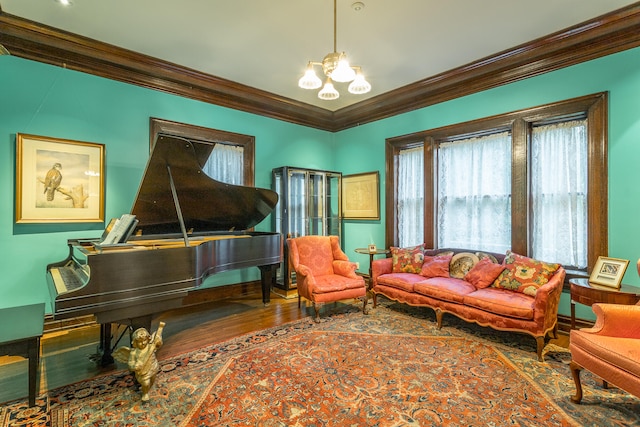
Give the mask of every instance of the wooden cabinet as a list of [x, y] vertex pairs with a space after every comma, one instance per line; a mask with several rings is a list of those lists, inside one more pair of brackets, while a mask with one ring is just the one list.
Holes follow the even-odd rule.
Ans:
[[[342, 174], [339, 172], [309, 169], [284, 166], [272, 170], [272, 189], [278, 193], [279, 199], [277, 206], [272, 214], [273, 230], [282, 234], [284, 238], [311, 235], [336, 235], [341, 237], [341, 225], [342, 221], [341, 206], [341, 184]], [[288, 262], [288, 249], [285, 241], [283, 261], [277, 275], [276, 286], [286, 290], [295, 288], [295, 278], [290, 270]]]

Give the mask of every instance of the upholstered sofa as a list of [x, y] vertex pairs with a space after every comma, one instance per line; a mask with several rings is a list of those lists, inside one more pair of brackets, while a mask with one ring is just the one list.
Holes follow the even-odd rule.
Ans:
[[420, 247], [402, 249], [391, 248], [392, 257], [372, 261], [372, 282], [373, 304], [376, 308], [378, 295], [383, 295], [389, 299], [415, 306], [429, 307], [435, 310], [437, 327], [441, 329], [443, 313], [450, 313], [466, 321], [500, 330], [515, 331], [528, 334], [536, 338], [538, 359], [542, 362], [546, 336], [550, 333], [555, 337], [557, 333], [557, 312], [566, 272], [560, 265], [542, 262], [513, 253], [500, 254], [459, 249], [424, 250]]

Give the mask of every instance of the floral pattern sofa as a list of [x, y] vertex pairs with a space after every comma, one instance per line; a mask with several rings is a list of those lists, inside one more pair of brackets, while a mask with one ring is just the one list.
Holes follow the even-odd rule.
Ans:
[[545, 339], [549, 333], [557, 337], [557, 311], [566, 273], [562, 266], [532, 259], [509, 251], [505, 254], [500, 254], [459, 249], [425, 250], [422, 245], [410, 248], [391, 248], [391, 257], [372, 261], [372, 288], [374, 308], [377, 304], [377, 295], [383, 295], [389, 299], [415, 306], [425, 306], [435, 310], [437, 325], [441, 329], [443, 313], [450, 313], [466, 321], [500, 330], [516, 331], [531, 335], [536, 339], [538, 360], [542, 361]]

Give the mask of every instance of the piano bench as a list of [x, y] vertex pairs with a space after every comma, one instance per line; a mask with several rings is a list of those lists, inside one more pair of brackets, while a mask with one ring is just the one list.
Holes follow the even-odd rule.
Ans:
[[[40, 339], [43, 333], [44, 321], [44, 303], [39, 303], [21, 306], [5, 307], [0, 307], [0, 325], [4, 325], [0, 330], [0, 356], [6, 355], [23, 357], [28, 359], [28, 386], [29, 390], [28, 394], [29, 404], [30, 407], [34, 406], [36, 401], [40, 348]], [[12, 325], [7, 328], [6, 325]]]

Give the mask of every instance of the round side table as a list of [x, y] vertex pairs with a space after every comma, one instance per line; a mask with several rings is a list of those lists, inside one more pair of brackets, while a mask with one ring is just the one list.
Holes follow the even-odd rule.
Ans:
[[356, 253], [365, 255], [368, 254], [370, 258], [369, 271], [369, 278], [368, 289], [371, 289], [372, 285], [372, 264], [375, 255], [389, 254], [387, 253], [391, 252], [387, 249], [376, 249], [375, 251], [371, 251], [367, 248], [356, 248], [355, 251]]
[[571, 308], [571, 329], [575, 329], [575, 303], [591, 306], [595, 303], [609, 303], [616, 304], [635, 305], [640, 299], [640, 288], [628, 285], [622, 284], [620, 289], [612, 288], [591, 283], [586, 279], [569, 279], [570, 286]]

